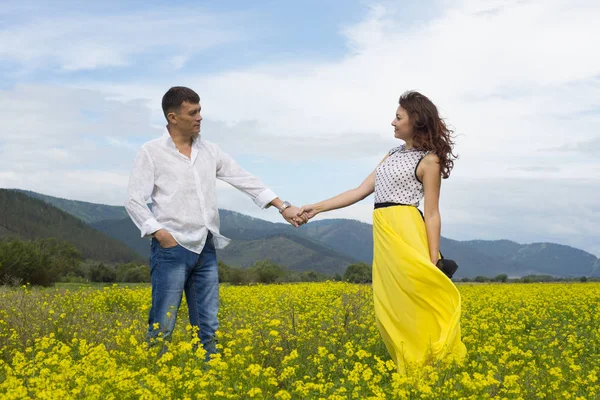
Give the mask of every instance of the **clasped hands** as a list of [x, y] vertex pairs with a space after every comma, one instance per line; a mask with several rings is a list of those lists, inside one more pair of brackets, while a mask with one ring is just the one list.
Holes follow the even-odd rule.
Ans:
[[285, 209], [282, 213], [282, 215], [286, 221], [297, 228], [298, 227], [306, 223], [318, 213], [316, 210], [314, 205], [305, 205], [300, 208], [296, 206], [291, 206]]

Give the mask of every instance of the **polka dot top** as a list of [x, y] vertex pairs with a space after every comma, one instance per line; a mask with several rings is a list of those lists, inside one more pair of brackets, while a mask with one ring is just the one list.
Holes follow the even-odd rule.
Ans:
[[423, 186], [416, 176], [416, 170], [421, 160], [428, 152], [414, 149], [405, 149], [405, 144], [390, 150], [388, 158], [376, 168], [375, 185], [375, 203], [383, 203], [387, 202], [404, 204], [418, 206], [424, 195], [424, 191]]

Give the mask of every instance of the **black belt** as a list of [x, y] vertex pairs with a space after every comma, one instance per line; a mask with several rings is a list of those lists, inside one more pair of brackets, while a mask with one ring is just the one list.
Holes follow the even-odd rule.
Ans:
[[389, 202], [381, 202], [379, 203], [375, 203], [374, 205], [374, 209], [383, 208], [393, 206], [414, 206], [410, 204], [401, 203]]
[[390, 202], [382, 202], [380, 203], [375, 203], [374, 205], [374, 209], [383, 208], [394, 206], [407, 206], [416, 208], [418, 210], [424, 220], [424, 216], [423, 213], [420, 209], [415, 206], [411, 204], [398, 203]]

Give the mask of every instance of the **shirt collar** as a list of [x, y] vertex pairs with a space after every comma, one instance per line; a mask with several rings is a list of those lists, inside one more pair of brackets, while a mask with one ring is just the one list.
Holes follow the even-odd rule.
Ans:
[[[170, 148], [177, 150], [177, 149], [173, 141], [169, 132], [168, 128], [165, 126], [161, 138], [163, 141], [164, 145]], [[200, 143], [201, 137], [200, 133], [197, 137], [192, 139], [192, 147], [194, 147], [198, 148]]]

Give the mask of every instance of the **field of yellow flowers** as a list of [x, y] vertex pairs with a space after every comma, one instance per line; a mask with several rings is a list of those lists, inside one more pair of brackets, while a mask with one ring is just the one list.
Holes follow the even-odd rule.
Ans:
[[510, 399], [600, 399], [600, 283], [459, 285], [463, 300], [462, 332], [469, 354], [463, 365], [438, 363], [399, 376], [381, 341], [375, 324], [370, 286], [328, 282], [324, 283], [239, 287], [222, 286], [219, 340], [220, 354], [207, 365], [203, 363], [202, 348], [195, 351], [185, 305], [181, 309], [175, 335], [166, 352], [159, 358], [160, 347], [147, 348], [144, 342], [147, 314], [150, 303], [150, 288], [117, 286], [101, 288], [0, 288], [0, 399], [36, 398], [43, 399], [186, 399], [403, 399], [505, 398]]

